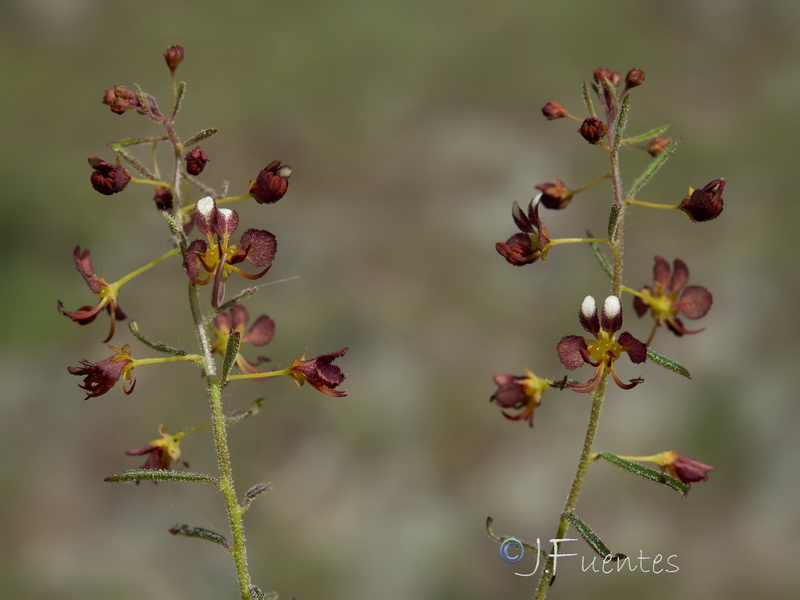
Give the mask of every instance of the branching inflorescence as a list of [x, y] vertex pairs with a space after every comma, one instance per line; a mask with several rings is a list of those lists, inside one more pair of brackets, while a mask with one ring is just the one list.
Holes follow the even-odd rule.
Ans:
[[[241, 303], [255, 293], [258, 288], [248, 288], [226, 301], [226, 281], [234, 274], [253, 281], [262, 278], [270, 269], [277, 253], [277, 240], [271, 232], [255, 227], [239, 229], [239, 213], [221, 205], [251, 199], [260, 204], [273, 204], [285, 196], [293, 169], [277, 160], [269, 162], [241, 196], [225, 196], [197, 179], [211, 160], [198, 143], [217, 132], [207, 128], [182, 141], [173, 127], [187, 88], [174, 75], [185, 55], [182, 46], [172, 46], [163, 53], [172, 78], [171, 110], [163, 113], [155, 98], [137, 86], [134, 91], [120, 85], [104, 92], [103, 103], [119, 116], [132, 110], [157, 124], [164, 132], [153, 137], [133, 138], [110, 144], [117, 156], [113, 163], [92, 156], [88, 161], [91, 168], [90, 183], [97, 192], [110, 197], [135, 185], [154, 186], [154, 204], [163, 214], [175, 245], [147, 264], [111, 284], [95, 273], [90, 251], [77, 246], [72, 254], [77, 270], [99, 302], [69, 312], [59, 300], [58, 311], [83, 326], [93, 322], [102, 311], [110, 315], [110, 327], [104, 343], [114, 336], [116, 322], [128, 318], [118, 304], [121, 287], [164, 260], [183, 278], [189, 289], [189, 306], [199, 347], [193, 352], [148, 340], [131, 321], [130, 331], [140, 343], [163, 356], [135, 359], [130, 345], [109, 346], [114, 354], [95, 363], [85, 360], [67, 370], [80, 378], [88, 400], [109, 392], [121, 380], [124, 394], [133, 393], [139, 366], [187, 360], [197, 365], [205, 378], [212, 421], [170, 435], [163, 424], [157, 428], [161, 437], [125, 454], [147, 457], [141, 468], [108, 477], [105, 481], [176, 481], [210, 483], [222, 492], [228, 513], [231, 539], [207, 529], [182, 524], [169, 529], [172, 534], [205, 539], [219, 544], [233, 556], [242, 599], [255, 599], [267, 597], [250, 580], [244, 536], [243, 515], [254, 498], [272, 486], [262, 483], [252, 486], [241, 498], [237, 495], [227, 441], [227, 428], [257, 413], [265, 399], [258, 398], [245, 410], [223, 413], [221, 388], [233, 380], [289, 376], [300, 386], [306, 383], [329, 396], [342, 397], [346, 393], [338, 388], [346, 377], [334, 361], [347, 353], [347, 347], [307, 360], [303, 351], [285, 368], [261, 371], [258, 366], [269, 359], [262, 356], [249, 360], [240, 352], [245, 341], [257, 347], [269, 344], [275, 333], [275, 323], [266, 315], [259, 315], [248, 329], [249, 313]], [[185, 435], [211, 429], [217, 455], [219, 476], [211, 476], [170, 467], [181, 464], [180, 442]], [[172, 160], [167, 174], [162, 177], [155, 152], [161, 146], [167, 146]], [[210, 309], [201, 309], [199, 287], [211, 284]], [[148, 167], [131, 152], [136, 147], [151, 150], [152, 166]], [[185, 298], [183, 285], [173, 290], [176, 297]], [[193, 228], [201, 235], [196, 240], [186, 241]], [[142, 177], [133, 177], [124, 162]], [[159, 310], [165, 295], [159, 293]]]
[[[550, 100], [541, 111], [548, 120], [569, 119], [580, 123], [578, 133], [590, 144], [607, 153], [611, 168], [582, 187], [571, 189], [556, 176], [553, 182], [535, 186], [539, 192], [524, 211], [514, 201], [511, 216], [519, 231], [496, 245], [496, 251], [512, 265], [522, 266], [545, 260], [554, 246], [567, 243], [588, 243], [599, 263], [611, 280], [611, 288], [600, 309], [593, 296], [585, 296], [577, 313], [582, 328], [592, 336], [565, 335], [554, 347], [561, 362], [570, 372], [588, 364], [595, 370], [586, 382], [573, 381], [568, 375], [554, 380], [539, 377], [527, 368], [523, 376], [504, 374], [493, 377], [498, 388], [490, 400], [502, 408], [504, 417], [534, 424], [534, 412], [550, 388], [587, 394], [592, 400], [590, 417], [578, 465], [554, 539], [562, 540], [571, 525], [605, 561], [618, 560], [626, 555], [612, 554], [608, 548], [574, 512], [586, 473], [591, 462], [603, 459], [630, 472], [674, 489], [686, 497], [693, 482], [705, 481], [713, 468], [669, 450], [648, 456], [622, 456], [608, 452], [594, 452], [593, 444], [609, 375], [621, 390], [630, 390], [644, 383], [642, 376], [624, 382], [616, 372], [615, 363], [625, 353], [633, 364], [654, 363], [688, 378], [688, 370], [651, 348], [657, 332], [663, 324], [678, 337], [701, 332], [685, 328], [680, 316], [696, 320], [708, 314], [713, 298], [704, 286], [688, 285], [689, 271], [684, 260], [674, 259], [672, 268], [666, 259], [656, 255], [653, 283], [636, 289], [623, 285], [623, 224], [626, 208], [633, 205], [683, 211], [694, 223], [713, 220], [723, 211], [724, 178], [713, 181], [699, 189], [691, 188], [679, 204], [660, 204], [638, 200], [638, 193], [673, 153], [679, 141], [661, 137], [668, 127], [659, 127], [641, 135], [624, 138], [633, 89], [645, 82], [645, 71], [631, 68], [623, 83], [619, 73], [596, 68], [592, 85], [583, 84], [583, 98], [587, 115], [584, 119], [572, 115], [560, 104]], [[558, 238], [545, 228], [539, 206], [558, 211], [571, 206], [575, 196], [608, 179], [611, 183], [607, 238]], [[653, 159], [628, 188], [624, 190], [620, 172], [620, 150], [625, 147], [644, 149]], [[633, 296], [633, 307], [638, 317], [652, 316], [653, 325], [645, 343], [627, 331], [621, 333], [623, 312], [621, 299], [623, 292]], [[535, 598], [544, 598], [554, 579], [553, 551], [547, 554], [547, 563], [541, 572]], [[495, 536], [487, 519], [488, 535], [502, 544], [511, 539], [521, 547], [530, 547], [513, 538]], [[601, 112], [595, 110], [591, 92], [600, 100]], [[644, 466], [642, 462], [655, 464], [659, 470]], [[610, 249], [610, 259], [602, 247]]]

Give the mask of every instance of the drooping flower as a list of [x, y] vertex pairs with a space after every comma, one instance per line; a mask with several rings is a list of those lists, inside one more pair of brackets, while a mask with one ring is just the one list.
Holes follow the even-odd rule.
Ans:
[[123, 191], [131, 179], [131, 175], [123, 166], [106, 162], [97, 157], [91, 157], [87, 160], [93, 170], [90, 179], [91, 185], [95, 190], [104, 195], [111, 195]]
[[[213, 331], [216, 337], [212, 344], [213, 350], [224, 356], [227, 348], [229, 336], [234, 332], [238, 332], [241, 336], [240, 340], [242, 344], [248, 342], [256, 346], [262, 346], [268, 344], [274, 336], [275, 330], [275, 322], [266, 315], [259, 316], [247, 332], [245, 330], [249, 317], [247, 309], [241, 305], [236, 305], [230, 309], [230, 315], [226, 312], [218, 314], [214, 320]], [[235, 363], [243, 374], [257, 372], [257, 365], [270, 359], [263, 356], [258, 356], [255, 362], [249, 362], [240, 352], [237, 355]]]
[[704, 464], [684, 456], [680, 455], [675, 451], [668, 451], [650, 456], [623, 456], [621, 458], [643, 462], [650, 462], [654, 463], [660, 467], [662, 471], [666, 471], [686, 486], [687, 495], [693, 482], [707, 481], [709, 472], [715, 470], [715, 467]]
[[498, 242], [495, 247], [498, 253], [506, 259], [511, 265], [520, 266], [535, 262], [540, 258], [545, 261], [547, 251], [546, 247], [550, 240], [547, 230], [542, 224], [542, 220], [539, 216], [539, 202], [541, 194], [530, 202], [527, 213], [523, 212], [517, 202], [513, 203], [512, 214], [513, 220], [522, 233], [515, 234], [505, 242]]
[[309, 360], [305, 360], [305, 354], [294, 360], [290, 368], [290, 374], [300, 388], [306, 382], [319, 391], [330, 396], [339, 397], [345, 396], [346, 392], [334, 389], [344, 381], [345, 376], [339, 367], [332, 364], [335, 359], [341, 357], [349, 350], [345, 347], [337, 351], [322, 355]]
[[692, 221], [697, 222], [709, 221], [717, 218], [723, 209], [723, 200], [722, 195], [725, 185], [725, 178], [720, 178], [709, 183], [701, 189], [694, 189], [690, 187], [687, 195], [682, 201], [679, 206]]
[[116, 354], [96, 363], [91, 363], [85, 360], [80, 361], [82, 367], [68, 367], [69, 374], [84, 377], [84, 382], [78, 386], [87, 391], [86, 399], [106, 394], [121, 378], [123, 381], [123, 392], [127, 395], [131, 393], [135, 386], [135, 379], [132, 374], [133, 366], [129, 345], [125, 344], [121, 349], [113, 346], [109, 346]]
[[681, 314], [690, 319], [699, 319], [707, 314], [713, 302], [713, 295], [703, 286], [686, 286], [689, 276], [688, 266], [680, 259], [674, 259], [672, 270], [667, 261], [660, 256], [656, 256], [653, 272], [654, 286], [644, 286], [634, 298], [633, 307], [640, 318], [649, 310], [658, 326], [665, 324], [677, 336], [699, 333], [704, 329], [687, 330], [677, 315]]
[[263, 169], [259, 173], [255, 182], [251, 182], [250, 191], [250, 195], [254, 197], [259, 204], [271, 204], [276, 202], [284, 196], [288, 188], [289, 178], [292, 173], [292, 166], [285, 164], [283, 166], [279, 160], [273, 160]]
[[647, 346], [628, 332], [623, 332], [615, 339], [615, 334], [622, 325], [622, 310], [618, 296], [608, 296], [604, 303], [601, 316], [598, 315], [595, 299], [588, 295], [580, 306], [579, 319], [583, 328], [594, 336], [593, 340], [574, 335], [565, 336], [557, 345], [558, 356], [564, 366], [571, 371], [587, 363], [596, 368], [593, 376], [585, 383], [567, 385], [572, 389], [578, 392], [586, 393], [594, 391], [599, 384], [605, 371], [609, 371], [617, 385], [624, 389], [631, 389], [644, 380], [640, 378], [630, 380], [627, 384], [621, 381], [615, 371], [615, 361], [626, 352], [633, 363], [644, 363], [647, 357]]
[[[270, 269], [276, 253], [277, 243], [275, 236], [266, 230], [249, 229], [242, 234], [238, 244], [231, 244], [230, 237], [238, 225], [238, 214], [233, 210], [225, 208], [217, 209], [215, 201], [210, 197], [205, 197], [198, 202], [194, 210], [194, 222], [198, 230], [206, 236], [206, 240], [195, 240], [188, 247], [183, 264], [188, 276], [199, 285], [206, 285], [213, 280], [212, 305], [216, 308], [221, 304], [224, 298], [226, 279], [234, 272], [248, 279], [254, 280], [260, 278]], [[263, 271], [251, 275], [241, 270], [237, 265], [246, 259], [257, 267], [264, 267]]]
[[83, 306], [73, 313], [65, 310], [60, 300], [57, 305], [60, 313], [70, 318], [81, 325], [92, 323], [101, 310], [105, 309], [111, 317], [110, 331], [103, 343], [109, 341], [114, 333], [116, 320], [123, 320], [127, 317], [119, 307], [117, 301], [119, 290], [117, 286], [108, 283], [102, 278], [96, 275], [92, 266], [90, 250], [81, 251], [80, 246], [76, 246], [73, 253], [74, 262], [78, 271], [84, 279], [91, 291], [102, 300], [95, 306]]
[[496, 375], [493, 379], [498, 388], [490, 401], [505, 409], [517, 409], [521, 411], [514, 415], [510, 414], [504, 410], [502, 412], [503, 416], [510, 420], [527, 420], [530, 426], [533, 427], [534, 411], [541, 403], [542, 394], [550, 384], [547, 380], [538, 377], [529, 370], [525, 369], [525, 375], [520, 376], [503, 374]]
[[534, 187], [542, 193], [540, 201], [547, 209], [564, 209], [570, 203], [571, 199], [574, 195], [574, 191], [570, 190], [556, 175], [554, 183], [544, 183]]
[[[180, 441], [185, 434], [185, 431], [173, 436], [166, 432], [164, 424], [160, 424], [159, 429], [159, 433], [162, 437], [152, 441], [146, 445], [138, 448], [126, 451], [126, 455], [136, 456], [148, 454], [146, 461], [140, 469], [153, 470], [169, 470], [172, 461], [178, 461], [181, 455], [180, 446]], [[184, 466], [188, 466], [188, 464], [184, 462]]]

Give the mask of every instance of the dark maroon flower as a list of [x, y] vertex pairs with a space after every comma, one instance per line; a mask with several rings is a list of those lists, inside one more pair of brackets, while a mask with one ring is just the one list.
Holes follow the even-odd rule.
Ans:
[[608, 296], [603, 304], [602, 314], [598, 316], [595, 299], [588, 295], [580, 306], [579, 319], [583, 328], [594, 336], [593, 340], [574, 335], [566, 336], [558, 343], [557, 350], [559, 358], [567, 369], [573, 370], [587, 363], [596, 368], [594, 375], [584, 384], [567, 384], [573, 390], [584, 393], [592, 392], [597, 388], [605, 371], [609, 371], [617, 385], [624, 389], [630, 389], [644, 381], [640, 378], [635, 379], [626, 384], [619, 379], [615, 371], [614, 363], [623, 353], [627, 353], [631, 361], [638, 364], [647, 361], [647, 346], [628, 332], [622, 332], [616, 340], [614, 335], [622, 327], [622, 310], [618, 296]]
[[[162, 423], [159, 427], [159, 434], [163, 437], [152, 441], [147, 445], [134, 449], [126, 451], [126, 454], [132, 456], [149, 455], [145, 462], [140, 469], [151, 470], [168, 470], [173, 460], [178, 461], [181, 455], [180, 446], [180, 441], [187, 432], [182, 432], [173, 436], [166, 431]], [[182, 461], [184, 466], [188, 467], [188, 463]]]
[[653, 273], [654, 282], [652, 287], [644, 286], [634, 298], [633, 307], [640, 318], [649, 310], [656, 321], [656, 327], [665, 323], [676, 336], [699, 333], [704, 330], [687, 330], [678, 317], [679, 313], [692, 320], [701, 318], [707, 314], [713, 302], [713, 295], [703, 286], [686, 286], [689, 276], [688, 266], [680, 259], [675, 259], [671, 270], [668, 261], [656, 255]]
[[510, 237], [505, 243], [501, 242], [496, 243], [496, 251], [512, 265], [519, 266], [535, 262], [540, 258], [545, 259], [550, 239], [547, 231], [544, 227], [538, 213], [539, 203], [538, 198], [531, 201], [526, 215], [515, 200], [512, 210], [512, 216], [515, 223], [521, 232]]
[[569, 114], [563, 106], [556, 102], [552, 101], [548, 101], [542, 109], [543, 115], [549, 120], [553, 120], [565, 117]]
[[595, 145], [601, 142], [607, 131], [607, 127], [598, 119], [594, 117], [589, 117], [583, 121], [582, 125], [578, 130], [582, 137], [591, 144]]
[[200, 146], [196, 146], [194, 149], [187, 153], [185, 157], [186, 163], [186, 169], [189, 174], [195, 176], [201, 174], [205, 167], [205, 166], [210, 160], [206, 154], [200, 149]]
[[340, 368], [332, 364], [335, 359], [341, 357], [347, 352], [349, 348], [343, 348], [337, 351], [319, 356], [310, 360], [306, 360], [304, 355], [294, 360], [290, 368], [290, 374], [295, 380], [299, 388], [304, 383], [308, 383], [317, 390], [330, 396], [343, 397], [347, 393], [334, 389], [343, 382], [345, 377]]
[[85, 360], [80, 361], [82, 367], [67, 367], [70, 374], [84, 377], [83, 385], [78, 386], [87, 391], [86, 399], [102, 395], [109, 391], [121, 377], [123, 381], [123, 391], [126, 395], [131, 393], [136, 385], [132, 374], [133, 364], [130, 354], [130, 347], [126, 344], [121, 349], [109, 346], [116, 353], [110, 357], [96, 363], [91, 363]]
[[169, 188], [158, 186], [153, 199], [158, 209], [164, 211], [171, 211], [173, 207], [173, 195]]
[[[274, 336], [275, 330], [275, 322], [266, 315], [259, 316], [247, 332], [245, 330], [249, 317], [247, 309], [241, 305], [236, 305], [230, 309], [230, 316], [226, 311], [215, 316], [213, 329], [216, 338], [212, 343], [213, 350], [224, 356], [227, 348], [229, 336], [235, 332], [239, 332], [241, 344], [248, 342], [256, 346], [262, 346], [268, 344]], [[257, 372], [257, 365], [270, 360], [268, 357], [259, 356], [254, 363], [249, 361], [239, 352], [236, 358], [236, 364], [243, 374]]]
[[547, 183], [535, 186], [536, 189], [542, 192], [541, 198], [541, 202], [547, 209], [563, 209], [570, 203], [571, 199], [574, 195], [573, 191], [569, 190], [559, 178], [555, 177], [555, 183]]
[[106, 162], [97, 157], [90, 157], [88, 161], [93, 170], [90, 180], [93, 188], [100, 193], [106, 195], [111, 195], [123, 191], [131, 179], [131, 175], [124, 167]]
[[[242, 235], [238, 244], [231, 244], [230, 237], [238, 225], [238, 215], [235, 211], [225, 208], [218, 209], [214, 200], [210, 197], [205, 197], [198, 202], [194, 211], [194, 224], [200, 232], [206, 235], [206, 240], [195, 240], [188, 246], [183, 265], [189, 277], [199, 285], [205, 285], [214, 280], [214, 291], [212, 295], [212, 305], [216, 308], [223, 302], [225, 290], [225, 280], [234, 272], [248, 279], [254, 280], [260, 278], [270, 269], [276, 253], [277, 243], [275, 236], [266, 230], [249, 229]], [[257, 267], [264, 267], [263, 271], [251, 275], [241, 270], [237, 265], [246, 259]]]
[[290, 165], [281, 165], [281, 161], [274, 160], [259, 172], [255, 183], [251, 182], [250, 191], [250, 195], [254, 197], [259, 204], [270, 204], [278, 201], [284, 196], [288, 188], [288, 180], [292, 173], [292, 169]]
[[711, 182], [701, 189], [697, 190], [690, 188], [690, 192], [683, 200], [680, 204], [680, 208], [687, 214], [692, 221], [701, 222], [712, 220], [718, 217], [723, 209], [723, 200], [722, 195], [725, 185], [725, 179], [721, 178]]
[[65, 310], [60, 300], [58, 302], [58, 309], [61, 314], [67, 316], [82, 326], [93, 322], [101, 310], [105, 309], [111, 317], [110, 331], [103, 343], [109, 341], [114, 333], [116, 320], [125, 320], [126, 316], [117, 304], [117, 297], [119, 290], [118, 286], [108, 284], [104, 279], [96, 275], [92, 266], [90, 251], [85, 249], [82, 253], [79, 245], [75, 247], [73, 254], [74, 261], [78, 271], [84, 279], [92, 292], [101, 298], [100, 302], [95, 306], [83, 306], [73, 313]]
[[169, 70], [174, 72], [182, 61], [184, 57], [184, 48], [178, 44], [167, 48], [163, 54]]
[[645, 72], [642, 70], [637, 68], [633, 68], [628, 71], [625, 78], [626, 85], [626, 89], [636, 87], [644, 83], [645, 77]]
[[661, 469], [667, 471], [686, 486], [687, 494], [691, 487], [692, 483], [708, 480], [708, 473], [716, 468], [678, 454], [676, 451], [669, 451], [650, 457], [644, 457], [659, 465]]
[[498, 388], [490, 401], [505, 409], [517, 409], [521, 411], [514, 416], [503, 410], [502, 415], [510, 420], [527, 420], [530, 426], [533, 426], [535, 408], [540, 405], [543, 392], [548, 388], [549, 382], [536, 376], [526, 368], [524, 376], [507, 375], [498, 375], [493, 378]]

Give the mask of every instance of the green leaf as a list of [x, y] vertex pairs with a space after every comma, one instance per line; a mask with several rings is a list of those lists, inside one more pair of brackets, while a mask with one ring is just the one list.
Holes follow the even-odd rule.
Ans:
[[112, 143], [111, 147], [117, 155], [123, 158], [133, 166], [138, 171], [147, 178], [152, 181], [160, 181], [159, 177], [147, 169], [147, 167], [142, 163], [125, 148], [118, 143]]
[[615, 127], [614, 138], [614, 150], [618, 149], [622, 140], [622, 134], [627, 124], [629, 111], [630, 95], [626, 95], [622, 103]]
[[217, 128], [208, 128], [200, 131], [182, 143], [183, 146], [186, 147], [192, 146], [199, 142], [217, 133]]
[[230, 426], [236, 424], [245, 418], [252, 416], [258, 413], [261, 407], [266, 401], [266, 397], [260, 397], [253, 401], [249, 409], [237, 411], [226, 417], [225, 424], [226, 426]]
[[594, 460], [602, 458], [623, 469], [641, 477], [661, 484], [671, 488], [681, 493], [684, 498], [688, 492], [685, 485], [673, 477], [665, 473], [622, 458], [614, 454], [607, 452], [600, 452]]
[[218, 533], [212, 530], [200, 527], [193, 527], [186, 524], [182, 524], [171, 527], [168, 531], [173, 535], [179, 535], [207, 540], [222, 545], [226, 550], [230, 550], [230, 547], [225, 537]]
[[623, 139], [621, 143], [624, 145], [629, 145], [636, 144], [647, 141], [651, 140], [653, 138], [658, 136], [663, 133], [668, 129], [669, 129], [670, 125], [665, 125], [656, 128], [645, 133], [635, 136], [628, 138]]
[[[611, 551], [601, 539], [596, 535], [592, 529], [575, 514], [571, 512], [566, 512], [561, 515], [573, 525], [581, 536], [596, 553], [605, 558], [611, 555]], [[619, 560], [627, 557], [625, 554], [618, 553], [613, 555], [613, 558]]]
[[657, 353], [648, 347], [647, 350], [647, 358], [656, 364], [687, 378], [692, 379], [687, 369], [678, 363], [668, 358]]
[[177, 87], [176, 94], [169, 121], [173, 123], [181, 107], [183, 99], [185, 95], [186, 89], [186, 83], [182, 80]]
[[669, 144], [658, 156], [653, 158], [644, 171], [634, 182], [626, 195], [626, 199], [634, 199], [636, 195], [665, 163], [674, 152], [681, 139], [676, 139]]
[[620, 210], [620, 207], [614, 204], [611, 209], [609, 218], [608, 227], [608, 237], [609, 241], [614, 240], [617, 229], [618, 223], [618, 218]]
[[141, 469], [135, 469], [126, 471], [120, 474], [113, 475], [105, 478], [104, 481], [109, 482], [136, 482], [145, 480], [152, 481], [172, 481], [189, 482], [210, 483], [219, 488], [219, 482], [214, 478], [208, 475], [184, 471]]
[[[599, 244], [596, 242], [588, 242], [601, 267], [610, 279], [613, 279], [613, 268], [600, 248]], [[587, 237], [591, 238], [592, 237], [591, 233], [587, 231]]]
[[121, 146], [129, 146], [156, 143], [163, 141], [167, 141], [169, 137], [165, 135], [161, 136], [142, 138], [129, 138], [121, 140], [115, 143]]
[[235, 364], [239, 349], [241, 345], [241, 335], [239, 331], [232, 331], [229, 335], [222, 369], [221, 378], [222, 383], [225, 383], [231, 370]]
[[582, 97], [587, 111], [591, 117], [598, 118], [594, 108], [590, 93], [589, 88], [585, 79], [582, 83]]
[[157, 351], [176, 356], [184, 356], [189, 354], [187, 351], [181, 350], [167, 345], [160, 342], [152, 342], [146, 339], [139, 331], [138, 324], [134, 321], [129, 321], [129, 328], [132, 334], [141, 342], [147, 346]]

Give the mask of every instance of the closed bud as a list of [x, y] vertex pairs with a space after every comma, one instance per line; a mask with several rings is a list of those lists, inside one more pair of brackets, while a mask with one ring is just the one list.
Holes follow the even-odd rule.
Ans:
[[254, 197], [259, 204], [270, 204], [278, 201], [284, 196], [288, 188], [288, 181], [292, 171], [291, 166], [284, 164], [282, 166], [280, 161], [274, 160], [259, 172], [255, 183], [251, 183], [250, 191], [250, 195]]
[[590, 117], [583, 121], [582, 125], [578, 130], [582, 137], [591, 144], [599, 144], [605, 135], [608, 128], [598, 118]]
[[665, 150], [667, 146], [673, 142], [672, 138], [667, 138], [655, 137], [648, 143], [647, 150], [650, 155], [654, 157], [658, 156]]
[[626, 75], [626, 89], [636, 87], [644, 83], [645, 77], [645, 73], [643, 70], [636, 68], [632, 68]]
[[562, 118], [567, 116], [567, 112], [564, 107], [557, 103], [558, 102], [550, 101], [541, 109], [543, 114], [548, 120], [552, 120]]
[[172, 192], [167, 188], [159, 185], [156, 189], [153, 199], [158, 209], [162, 211], [171, 211], [173, 207], [173, 197]]
[[599, 69], [595, 69], [593, 73], [595, 82], [600, 85], [602, 85], [603, 80], [607, 80], [612, 83], [615, 87], [619, 84], [620, 80], [620, 74], [617, 72], [613, 72], [607, 69], [597, 68]]
[[123, 191], [131, 179], [131, 175], [124, 167], [106, 162], [97, 157], [90, 157], [88, 161], [93, 170], [90, 179], [93, 188], [100, 193], [106, 195], [110, 195]]
[[196, 146], [194, 149], [187, 153], [185, 157], [186, 163], [186, 168], [188, 173], [195, 176], [199, 175], [205, 167], [206, 163], [210, 161], [208, 157], [200, 148], [200, 146]]
[[163, 54], [168, 67], [173, 73], [182, 61], [184, 57], [184, 48], [178, 44], [167, 48]]

